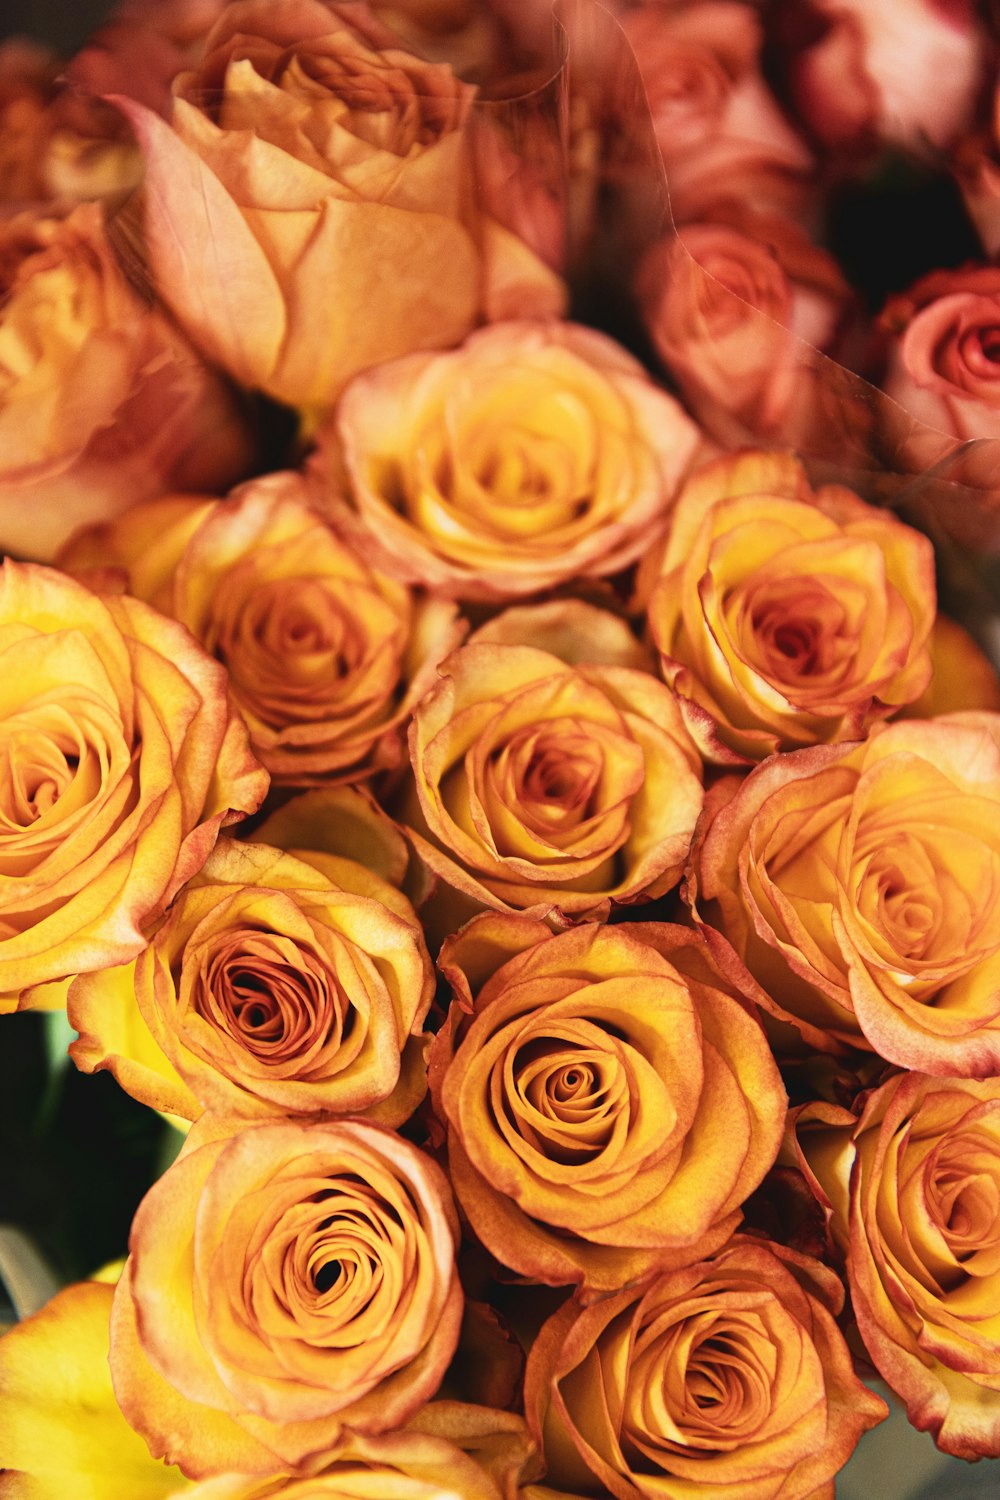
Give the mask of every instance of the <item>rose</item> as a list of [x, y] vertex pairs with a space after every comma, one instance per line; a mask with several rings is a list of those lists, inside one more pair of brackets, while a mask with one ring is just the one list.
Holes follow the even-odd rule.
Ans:
[[402, 730], [412, 706], [430, 682], [434, 664], [460, 637], [454, 607], [414, 597], [408, 588], [369, 566], [363, 553], [341, 542], [309, 504], [310, 491], [299, 473], [271, 474], [245, 484], [226, 501], [205, 503], [176, 496], [130, 513], [114, 525], [75, 539], [61, 555], [62, 565], [85, 568], [97, 561], [126, 569], [132, 591], [146, 591], [191, 631], [227, 669], [231, 691], [248, 724], [254, 749], [277, 783], [301, 785], [357, 779], [398, 762], [402, 754]]
[[502, 1263], [534, 1281], [611, 1291], [663, 1267], [684, 1264], [721, 1246], [740, 1221], [739, 1206], [759, 1184], [776, 1155], [787, 1103], [779, 1076], [757, 1021], [727, 992], [696, 933], [663, 922], [581, 927], [553, 936], [543, 924], [504, 914], [477, 917], [443, 946], [439, 964], [456, 989], [456, 999], [431, 1052], [430, 1068], [436, 1107], [447, 1127], [449, 1169], [454, 1190], [476, 1234]]
[[0, 715], [0, 793], [4, 812], [0, 851], [0, 987], [5, 1009], [57, 999], [66, 976], [127, 962], [145, 946], [145, 930], [205, 861], [223, 824], [258, 808], [267, 788], [267, 775], [250, 754], [245, 727], [228, 704], [224, 672], [174, 623], [134, 599], [99, 597], [50, 569], [7, 561], [0, 575], [0, 659], [4, 697]]
[[[68, 1015], [81, 1035], [70, 1053], [85, 1071], [109, 1065], [126, 1089], [143, 1102], [192, 1119], [201, 1109], [259, 1118], [280, 1113], [342, 1115], [365, 1114], [394, 1126], [410, 1116], [426, 1087], [421, 1029], [433, 994], [433, 974], [420, 926], [406, 898], [353, 861], [312, 853], [296, 858], [266, 845], [222, 839], [200, 873], [182, 891], [135, 965], [80, 978], [72, 988]], [[187, 1087], [176, 1091], [128, 1049], [123, 1057], [114, 1051], [114, 1029], [136, 1004], [155, 1041]]]
[[[631, 664], [633, 657], [587, 650], [593, 629], [572, 639], [572, 665], [545, 649], [481, 638], [449, 656], [439, 669], [440, 680], [416, 706], [409, 736], [414, 788], [405, 812], [409, 836], [424, 867], [458, 895], [467, 915], [486, 906], [560, 920], [604, 913], [610, 902], [627, 903], [664, 894], [679, 878], [701, 804], [700, 762], [683, 726], [677, 701], [667, 688]], [[530, 632], [531, 610], [519, 612]]]
[[434, 1393], [457, 1343], [462, 1302], [453, 1256], [459, 1233], [446, 1181], [434, 1164], [412, 1145], [381, 1127], [359, 1121], [304, 1123], [292, 1120], [251, 1126], [200, 1121], [193, 1127], [183, 1154], [147, 1194], [133, 1220], [130, 1258], [118, 1286], [112, 1319], [111, 1370], [117, 1398], [129, 1422], [144, 1436], [155, 1456], [170, 1456], [192, 1478], [230, 1471], [261, 1475], [319, 1470], [345, 1429], [365, 1436], [399, 1427]]
[[[518, 322], [482, 329], [454, 353], [414, 355], [361, 375], [349, 386], [320, 442], [328, 475], [323, 507], [339, 527], [389, 572], [449, 596], [497, 601], [549, 588], [568, 579], [615, 573], [637, 559], [664, 518], [697, 443], [697, 431], [673, 400], [654, 386], [637, 362], [613, 341], [578, 324]], [[341, 465], [348, 481], [341, 493]]]
[[737, 1235], [715, 1256], [584, 1306], [574, 1297], [544, 1325], [529, 1355], [524, 1398], [529, 1425], [543, 1445], [548, 1465], [547, 1484], [593, 1495], [598, 1481], [618, 1500], [686, 1500], [695, 1496], [753, 1500], [809, 1500], [823, 1493], [864, 1432], [884, 1417], [887, 1408], [854, 1376], [849, 1351], [834, 1320], [844, 1296], [838, 1279], [817, 1261], [778, 1245]]
[[774, 19], [779, 44], [784, 41], [789, 87], [794, 105], [809, 129], [827, 146], [855, 156], [879, 142], [890, 142], [923, 154], [944, 151], [970, 125], [985, 59], [985, 39], [971, 3], [940, 4], [938, 0], [899, 0], [890, 8], [855, 0], [783, 0]]
[[887, 393], [919, 421], [958, 438], [1000, 437], [1000, 375], [995, 361], [1000, 323], [1000, 268], [969, 265], [959, 269], [932, 272], [886, 304], [879, 322], [892, 337], [887, 371], [883, 384]]
[[968, 1460], [1000, 1456], [1000, 1339], [994, 1291], [1000, 1236], [996, 1205], [1000, 1192], [1000, 1079], [941, 1079], [914, 1072], [897, 1076], [865, 1096], [858, 1119], [843, 1126], [834, 1121], [822, 1132], [799, 1131], [799, 1149], [815, 1189], [833, 1213], [831, 1229], [845, 1250], [854, 1312], [866, 1348], [883, 1378], [904, 1401], [911, 1424], [930, 1433], [942, 1450]]
[[123, 198], [135, 188], [141, 176], [141, 156], [119, 114], [96, 99], [71, 89], [59, 89], [60, 77], [75, 71], [72, 64], [67, 70], [58, 56], [21, 38], [0, 43], [0, 203], [19, 205], [57, 200], [64, 205], [95, 199], [110, 201]]
[[1000, 879], [1000, 716], [971, 712], [877, 727], [864, 745], [810, 749], [773, 759], [758, 767], [727, 802], [719, 795], [694, 858], [699, 913], [730, 941], [746, 968], [726, 971], [745, 984], [749, 969], [761, 988], [756, 998], [768, 1011], [798, 1028], [808, 1045], [826, 1050], [865, 1044], [893, 1063], [933, 1073], [984, 1076], [1000, 1071], [1000, 1027], [996, 978], [1000, 961], [1000, 915], [992, 893]]
[[775, 751], [823, 741], [852, 739], [924, 691], [932, 670], [927, 645], [936, 610], [933, 548], [923, 536], [838, 485], [812, 491], [801, 463], [789, 453], [748, 451], [704, 466], [685, 485], [674, 513], [658, 584], [649, 603], [649, 626], [660, 652], [663, 675], [679, 694], [687, 721], [705, 756], [717, 760], [759, 759]]
[[763, 26], [752, 6], [730, 0], [701, 0], [697, 3], [674, 5], [645, 4], [628, 11], [621, 23], [633, 50], [645, 85], [657, 141], [667, 173], [672, 217], [679, 224], [701, 216], [722, 198], [789, 210], [804, 193], [805, 180], [812, 167], [812, 155], [784, 118], [760, 71]]
[[[363, 5], [305, 0], [275, 8], [268, 0], [240, 0], [226, 7], [209, 35], [202, 65], [176, 79], [172, 124], [129, 100], [119, 101], [146, 151], [145, 232], [157, 288], [197, 345], [244, 384], [313, 411], [327, 406], [352, 374], [386, 359], [422, 348], [447, 347], [468, 332], [488, 298], [483, 264], [466, 222], [465, 124], [474, 91], [443, 65], [426, 63], [396, 47], [394, 38]], [[554, 308], [550, 276], [545, 273], [542, 305]]]
[[[1000, 270], [991, 266], [967, 265], [957, 269], [932, 272], [886, 304], [878, 323], [888, 336], [884, 390], [893, 399], [879, 407], [883, 443], [892, 465], [921, 476], [908, 484], [908, 498], [926, 527], [954, 538], [965, 548], [997, 550], [1000, 500], [996, 478], [996, 441], [1000, 434], [1000, 385], [995, 358], [1000, 317]], [[971, 439], [989, 440], [971, 444], [968, 452], [960, 445]]]
[[248, 464], [252, 449], [243, 422], [225, 386], [200, 361], [159, 311], [150, 308], [131, 288], [109, 250], [99, 208], [88, 203], [60, 220], [19, 213], [0, 225], [0, 533], [0, 547], [47, 561], [76, 526], [108, 518], [137, 500], [164, 492], [173, 486], [209, 489], [235, 480]]
[[847, 304], [847, 288], [836, 262], [791, 221], [777, 216], [727, 210], [725, 218], [688, 224], [653, 244], [640, 265], [636, 288], [645, 325], [658, 352], [695, 415], [730, 447], [749, 435], [768, 436], [784, 442], [809, 440], [822, 410], [822, 368], [814, 368], [813, 349], [830, 350]]

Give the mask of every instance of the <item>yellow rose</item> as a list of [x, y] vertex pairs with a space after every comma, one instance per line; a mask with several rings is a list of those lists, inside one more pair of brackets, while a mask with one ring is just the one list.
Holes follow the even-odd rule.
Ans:
[[361, 1121], [303, 1123], [291, 1120], [246, 1127], [246, 1123], [197, 1121], [181, 1156], [147, 1194], [133, 1220], [130, 1258], [117, 1288], [112, 1319], [111, 1370], [117, 1399], [129, 1422], [145, 1437], [151, 1449], [197, 1479], [231, 1471], [261, 1475], [319, 1471], [345, 1429], [366, 1436], [398, 1428], [436, 1391], [457, 1343], [463, 1302], [454, 1260], [458, 1229], [446, 1181], [434, 1163], [406, 1141], [381, 1127]]
[[672, 399], [656, 387], [635, 360], [608, 337], [573, 323], [521, 321], [494, 325], [473, 335], [458, 351], [413, 355], [360, 375], [344, 393], [331, 423], [319, 436], [326, 490], [321, 506], [356, 543], [394, 575], [451, 597], [499, 601], [546, 589], [570, 579], [614, 574], [638, 559], [662, 525], [698, 441], [698, 431]]
[[456, 1000], [431, 1052], [432, 1090], [448, 1135], [449, 1169], [454, 1190], [476, 1234], [499, 1261], [532, 1280], [612, 1291], [657, 1269], [685, 1264], [721, 1246], [740, 1221], [739, 1207], [760, 1182], [776, 1156], [785, 1116], [785, 1094], [761, 1028], [716, 975], [698, 933], [666, 923], [588, 925], [554, 936], [540, 923], [504, 914], [484, 914], [443, 945], [439, 965], [456, 986]]
[[363, 553], [342, 542], [310, 506], [310, 490], [300, 474], [287, 471], [252, 480], [223, 502], [176, 496], [136, 508], [112, 524], [75, 538], [59, 557], [63, 565], [89, 572], [95, 565], [125, 569], [130, 589], [152, 599], [182, 623], [227, 670], [231, 693], [249, 725], [253, 748], [277, 784], [304, 785], [356, 780], [399, 762], [403, 754], [403, 730], [412, 706], [433, 679], [434, 664], [462, 635], [454, 606], [413, 595], [406, 586], [370, 567]]
[[[145, 149], [144, 230], [157, 289], [193, 341], [244, 385], [259, 388], [286, 403], [315, 410], [328, 406], [348, 379], [362, 369], [416, 349], [448, 347], [469, 332], [488, 299], [489, 252], [496, 247], [486, 228], [469, 221], [470, 176], [466, 123], [474, 92], [445, 65], [428, 63], [400, 48], [398, 41], [364, 5], [311, 0], [276, 7], [270, 0], [239, 0], [223, 9], [208, 38], [200, 66], [176, 79], [171, 124], [135, 102], [117, 99]], [[529, 305], [554, 311], [563, 299], [557, 279], [540, 266], [541, 291], [534, 292], [530, 270], [520, 285]], [[482, 254], [474, 236], [479, 227], [485, 235]]]
[[529, 1355], [524, 1396], [529, 1425], [543, 1446], [548, 1466], [547, 1484], [593, 1496], [600, 1482], [616, 1500], [812, 1500], [823, 1495], [863, 1433], [883, 1418], [887, 1408], [854, 1376], [850, 1354], [835, 1321], [844, 1293], [835, 1275], [810, 1257], [752, 1237], [736, 1236], [713, 1257], [585, 1305], [573, 1297], [543, 1327]]
[[258, 808], [267, 788], [267, 775], [250, 754], [245, 727], [228, 704], [224, 673], [180, 627], [139, 601], [120, 597], [100, 598], [52, 569], [6, 562], [0, 575], [0, 793], [4, 814], [0, 845], [0, 990], [4, 1008], [56, 1000], [68, 976], [130, 961], [145, 945], [147, 928], [207, 859], [222, 825]]
[[793, 1023], [811, 1047], [868, 1046], [892, 1063], [933, 1073], [984, 1076], [1000, 1071], [1000, 1015], [997, 998], [1000, 969], [1000, 911], [992, 894], [1000, 885], [1000, 716], [983, 711], [878, 726], [864, 745], [821, 747], [773, 758], [756, 769], [727, 801], [721, 789], [694, 859], [699, 913], [728, 939], [761, 988], [757, 1000], [779, 1018]]
[[1000, 1457], [1000, 1320], [995, 1292], [996, 1267], [1000, 1258], [1000, 1079], [935, 1078], [916, 1072], [897, 1076], [865, 1096], [858, 1120], [842, 1126], [833, 1117], [824, 1130], [799, 1131], [799, 1146], [814, 1187], [831, 1211], [833, 1236], [845, 1251], [854, 1315], [868, 1351], [882, 1377], [906, 1404], [910, 1423], [931, 1433], [941, 1450], [969, 1460]]
[[0, 548], [47, 562], [76, 526], [105, 520], [133, 503], [177, 487], [213, 489], [235, 482], [249, 466], [253, 451], [245, 421], [226, 385], [204, 365], [162, 312], [151, 307], [134, 291], [110, 252], [99, 208], [86, 203], [64, 218], [43, 218], [23, 211], [0, 224]]
[[[80, 1034], [70, 1053], [84, 1071], [109, 1066], [129, 1093], [155, 1107], [192, 1119], [203, 1109], [255, 1118], [278, 1114], [367, 1115], [394, 1126], [409, 1117], [426, 1088], [422, 1028], [433, 993], [433, 972], [418, 921], [407, 900], [393, 887], [349, 860], [304, 852], [299, 859], [266, 845], [222, 839], [200, 873], [188, 883], [134, 965], [79, 978], [70, 991], [69, 1018]], [[122, 1045], [116, 1030], [137, 1005], [154, 1042], [184, 1083], [179, 1089], [132, 1044]]]
[[649, 603], [649, 626], [661, 654], [664, 676], [679, 694], [690, 727], [706, 757], [724, 762], [760, 760], [769, 754], [819, 742], [854, 739], [923, 691], [932, 673], [927, 644], [936, 609], [933, 549], [925, 537], [837, 485], [812, 492], [801, 463], [789, 453], [749, 451], [710, 463], [691, 478], [677, 503], [658, 585]]
[[[607, 912], [610, 902], [629, 903], [661, 895], [678, 882], [702, 802], [701, 765], [672, 692], [643, 670], [611, 664], [601, 650], [588, 660], [587, 637], [571, 642], [573, 665], [547, 650], [481, 637], [448, 657], [439, 669], [440, 680], [416, 706], [409, 740], [416, 800], [407, 813], [413, 846], [426, 869], [461, 897], [470, 913], [485, 907], [570, 919]], [[511, 613], [529, 622], [532, 610]]]

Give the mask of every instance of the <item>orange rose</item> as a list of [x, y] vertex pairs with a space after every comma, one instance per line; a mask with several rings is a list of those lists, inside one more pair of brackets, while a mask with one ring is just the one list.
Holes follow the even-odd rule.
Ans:
[[[425, 1089], [422, 1026], [433, 994], [433, 974], [420, 926], [406, 898], [351, 860], [304, 853], [300, 859], [265, 845], [221, 840], [200, 873], [190, 881], [134, 966], [80, 978], [71, 991], [69, 1016], [81, 1036], [70, 1053], [85, 1071], [109, 1065], [125, 1088], [143, 1102], [191, 1119], [203, 1109], [254, 1118], [283, 1113], [368, 1116], [398, 1126], [412, 1113]], [[176, 1091], [139, 1058], [116, 1056], [113, 1039], [122, 1014], [137, 1004], [154, 1040], [188, 1088]]]
[[321, 1470], [344, 1430], [366, 1436], [399, 1427], [435, 1392], [457, 1343], [462, 1306], [454, 1259], [458, 1230], [445, 1178], [430, 1160], [409, 1143], [380, 1127], [360, 1121], [305, 1123], [292, 1120], [254, 1126], [195, 1123], [183, 1154], [147, 1194], [133, 1220], [130, 1258], [117, 1289], [112, 1320], [111, 1366], [116, 1395], [129, 1422], [145, 1437], [154, 1456], [166, 1456], [194, 1479], [227, 1471], [262, 1475]]
[[[396, 576], [452, 597], [495, 601], [536, 592], [573, 578], [609, 575], [635, 561], [662, 523], [698, 441], [698, 432], [672, 399], [655, 387], [637, 362], [609, 338], [576, 324], [514, 322], [479, 331], [454, 353], [410, 356], [358, 377], [345, 392], [331, 426], [319, 437], [327, 471], [325, 509], [358, 545]], [[338, 490], [341, 467], [347, 477], [342, 497]]]
[[882, 726], [862, 745], [818, 748], [772, 759], [756, 769], [709, 821], [695, 858], [700, 911], [728, 938], [761, 987], [758, 1001], [782, 1020], [793, 1022], [811, 1047], [868, 1046], [893, 1063], [933, 1073], [984, 1076], [1000, 1071], [1000, 914], [993, 893], [1000, 885], [1000, 715], [973, 712]]
[[583, 926], [553, 937], [543, 924], [512, 916], [487, 914], [475, 919], [442, 948], [440, 965], [459, 993], [431, 1054], [432, 1091], [448, 1132], [449, 1169], [454, 1190], [475, 1232], [498, 1260], [532, 1280], [612, 1291], [660, 1267], [682, 1265], [721, 1246], [740, 1221], [739, 1207], [760, 1182], [777, 1153], [787, 1100], [760, 1026], [724, 988], [696, 932], [662, 923]]
[[63, 219], [43, 219], [24, 212], [0, 224], [0, 548], [47, 561], [76, 526], [109, 518], [140, 499], [162, 493], [173, 486], [211, 489], [233, 482], [247, 468], [253, 448], [227, 387], [200, 362], [167, 319], [135, 293], [110, 253], [99, 208], [86, 203]]
[[455, 652], [439, 668], [440, 680], [416, 706], [409, 736], [415, 795], [408, 811], [411, 840], [424, 867], [463, 899], [468, 913], [487, 907], [561, 919], [604, 913], [610, 902], [629, 903], [661, 895], [678, 882], [702, 801], [700, 761], [685, 730], [675, 696], [643, 670], [609, 663], [606, 654], [588, 658], [588, 635], [573, 641], [573, 665], [538, 647], [479, 640]]
[[754, 439], [813, 444], [815, 428], [826, 420], [824, 382], [828, 380], [814, 350], [827, 352], [835, 342], [847, 303], [848, 289], [836, 262], [791, 221], [777, 215], [732, 211], [715, 221], [690, 222], [654, 244], [640, 265], [636, 285], [643, 320], [659, 356], [678, 385], [689, 409], [727, 448]]
[[[868, 1352], [883, 1378], [904, 1401], [911, 1424], [931, 1433], [941, 1450], [969, 1460], [1000, 1456], [1000, 1327], [994, 1281], [1000, 1252], [1000, 1079], [942, 1079], [909, 1072], [868, 1093], [856, 1124], [800, 1135], [800, 1150], [833, 1212], [833, 1235], [845, 1247], [854, 1313]], [[849, 1202], [843, 1190], [850, 1179]]]
[[250, 754], [245, 727], [229, 708], [224, 673], [179, 626], [136, 600], [110, 597], [103, 600], [54, 570], [7, 561], [0, 575], [0, 644], [3, 691], [0, 792], [4, 813], [0, 849], [0, 988], [4, 1009], [56, 1000], [66, 977], [130, 961], [145, 945], [145, 931], [208, 857], [222, 824], [258, 808], [267, 788], [267, 775]]
[[757, 760], [776, 751], [818, 742], [859, 738], [870, 725], [922, 693], [931, 676], [927, 646], [936, 607], [933, 549], [925, 537], [837, 485], [811, 490], [801, 463], [789, 453], [746, 452], [717, 460], [693, 475], [678, 501], [657, 587], [649, 604], [649, 626], [661, 654], [664, 675], [680, 696], [687, 721], [706, 758], [725, 762]]
[[833, 1317], [842, 1310], [843, 1292], [837, 1278], [817, 1261], [777, 1245], [738, 1235], [714, 1257], [584, 1306], [572, 1298], [542, 1329], [529, 1355], [524, 1396], [529, 1424], [543, 1444], [551, 1485], [594, 1495], [598, 1481], [618, 1500], [807, 1500], [833, 1493], [828, 1487], [864, 1432], [885, 1417], [885, 1404], [862, 1385], [853, 1372], [850, 1354]]
[[406, 586], [372, 569], [363, 554], [342, 542], [309, 505], [310, 492], [300, 474], [290, 472], [268, 475], [244, 485], [226, 501], [208, 502], [176, 496], [132, 512], [113, 525], [75, 539], [61, 555], [63, 566], [85, 567], [99, 561], [126, 569], [132, 591], [146, 591], [189, 630], [227, 669], [230, 689], [249, 726], [253, 747], [276, 783], [298, 785], [354, 780], [397, 763], [402, 756], [402, 731], [413, 705], [432, 680], [434, 663], [460, 638], [454, 607], [414, 597]]
[[[157, 288], [194, 342], [242, 383], [312, 411], [328, 406], [347, 380], [363, 368], [417, 349], [447, 347], [470, 331], [486, 298], [484, 263], [467, 223], [469, 190], [466, 123], [474, 92], [444, 64], [430, 64], [404, 51], [364, 5], [311, 0], [276, 6], [268, 0], [238, 0], [224, 9], [209, 36], [201, 66], [177, 78], [171, 124], [129, 100], [118, 99], [146, 151], [145, 232]], [[545, 271], [540, 304], [550, 311], [561, 303], [561, 292]]]

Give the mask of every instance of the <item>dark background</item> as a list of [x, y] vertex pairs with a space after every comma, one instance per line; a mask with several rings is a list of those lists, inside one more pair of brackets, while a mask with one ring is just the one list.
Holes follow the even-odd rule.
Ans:
[[0, 0], [0, 38], [16, 34], [24, 35], [71, 53], [85, 40], [90, 31], [104, 19], [112, 8], [112, 0]]

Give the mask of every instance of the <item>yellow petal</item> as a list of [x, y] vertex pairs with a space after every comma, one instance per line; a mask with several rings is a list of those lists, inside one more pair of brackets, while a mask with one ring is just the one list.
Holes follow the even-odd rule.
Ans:
[[150, 1500], [179, 1493], [187, 1485], [178, 1471], [152, 1459], [143, 1440], [128, 1426], [115, 1401], [108, 1368], [109, 1324], [113, 1287], [87, 1281], [65, 1288], [38, 1314], [13, 1328], [0, 1343], [0, 1465], [9, 1470], [0, 1481], [0, 1494], [16, 1500], [124, 1500]]

